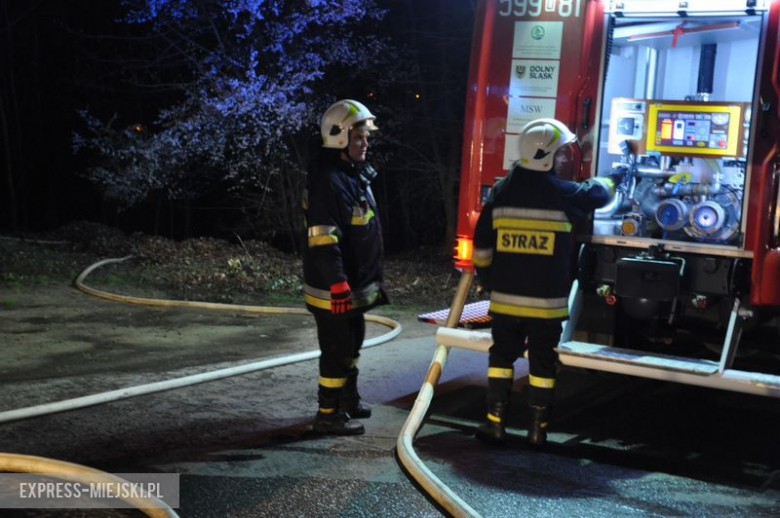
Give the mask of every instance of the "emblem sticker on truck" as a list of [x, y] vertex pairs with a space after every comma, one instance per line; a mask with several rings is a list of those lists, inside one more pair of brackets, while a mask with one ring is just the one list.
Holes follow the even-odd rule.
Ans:
[[543, 255], [553, 255], [555, 242], [555, 233], [553, 232], [513, 229], [499, 229], [497, 249], [502, 252]]

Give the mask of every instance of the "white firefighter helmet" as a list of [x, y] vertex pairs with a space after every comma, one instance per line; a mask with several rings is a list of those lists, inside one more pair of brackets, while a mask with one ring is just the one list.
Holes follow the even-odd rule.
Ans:
[[576, 135], [564, 124], [556, 119], [546, 118], [540, 118], [528, 123], [521, 129], [520, 138], [520, 166], [526, 169], [537, 171], [550, 171], [553, 166], [553, 158], [557, 149], [576, 141]]
[[375, 116], [371, 113], [367, 107], [360, 102], [348, 99], [344, 99], [336, 102], [327, 109], [321, 119], [321, 133], [323, 141], [323, 148], [343, 149], [347, 147], [349, 142], [349, 138], [348, 134], [350, 129], [363, 122], [365, 127], [370, 131], [378, 129], [373, 123]]

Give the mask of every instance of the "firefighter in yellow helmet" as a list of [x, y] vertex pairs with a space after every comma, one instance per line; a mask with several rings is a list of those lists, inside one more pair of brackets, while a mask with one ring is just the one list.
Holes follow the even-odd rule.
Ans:
[[612, 180], [596, 179], [580, 183], [560, 179], [554, 169], [564, 167], [572, 160], [571, 145], [576, 145], [576, 137], [562, 122], [552, 119], [538, 119], [527, 124], [520, 133], [520, 157], [506, 178], [495, 185], [482, 211], [475, 230], [473, 260], [481, 286], [491, 291], [489, 312], [493, 318], [492, 334], [494, 344], [489, 350], [487, 419], [475, 434], [480, 440], [493, 444], [504, 443], [508, 401], [514, 376], [513, 364], [528, 348], [530, 369], [528, 400], [532, 411], [528, 437], [529, 443], [535, 446], [544, 444], [555, 382], [557, 356], [554, 350], [560, 339], [563, 320], [568, 318], [567, 298], [572, 284], [570, 270], [572, 247], [570, 238], [573, 222], [607, 203], [615, 193]]
[[303, 203], [307, 227], [307, 246], [304, 256], [304, 296], [307, 307], [315, 317], [320, 348], [318, 395], [319, 408], [315, 418], [314, 431], [321, 433], [348, 435], [365, 433], [363, 424], [354, 419], [371, 417], [371, 409], [361, 402], [357, 388], [358, 360], [365, 335], [365, 311], [388, 301], [383, 285], [383, 254], [382, 231], [375, 201], [369, 185], [377, 173], [366, 161], [370, 133], [375, 130], [374, 115], [360, 102], [347, 99], [336, 102], [327, 109], [321, 120], [322, 151], [310, 168]]

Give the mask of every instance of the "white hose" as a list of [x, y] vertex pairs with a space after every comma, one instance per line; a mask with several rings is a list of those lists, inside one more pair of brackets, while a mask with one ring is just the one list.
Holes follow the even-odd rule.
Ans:
[[[87, 484], [105, 484], [114, 483], [127, 484], [128, 482], [120, 477], [85, 466], [77, 464], [42, 457], [9, 453], [0, 453], [0, 471], [15, 473], [37, 473], [55, 477], [65, 480], [81, 482]], [[151, 518], [171, 518], [178, 517], [177, 513], [166, 503], [154, 497], [140, 497], [122, 496], [121, 498], [138, 509]]]
[[[81, 408], [142, 395], [220, 379], [274, 367], [318, 358], [321, 353], [317, 350], [278, 358], [265, 360], [190, 376], [115, 390], [67, 400], [8, 411], [0, 413], [0, 423], [15, 421], [32, 417]], [[0, 453], [0, 471], [22, 473], [43, 473], [61, 478], [83, 482], [126, 482], [119, 477], [88, 467], [47, 458], [9, 453]], [[309, 315], [309, 311], [299, 308], [266, 307], [129, 297], [96, 290], [85, 285], [83, 281], [95, 269], [106, 264], [125, 261], [133, 256], [127, 256], [122, 258], [99, 261], [85, 269], [76, 279], [75, 284], [78, 289], [88, 294], [111, 300], [137, 304], [168, 307], [185, 307], [269, 314], [290, 314]], [[129, 498], [125, 500], [152, 518], [169, 518], [178, 516], [166, 503], [156, 499]], [[402, 332], [401, 324], [390, 318], [372, 315], [365, 315], [367, 321], [390, 327], [391, 331], [383, 335], [364, 341], [363, 348], [371, 347], [392, 340]]]
[[[133, 397], [207, 382], [275, 367], [315, 359], [321, 355], [320, 351], [316, 350], [278, 358], [262, 360], [250, 363], [168, 380], [150, 383], [46, 404], [0, 412], [0, 423], [15, 421], [48, 414], [72, 410]], [[267, 307], [131, 297], [104, 292], [87, 286], [82, 282], [94, 269], [107, 264], [125, 261], [133, 256], [127, 256], [122, 258], [102, 260], [88, 267], [77, 277], [75, 284], [78, 289], [88, 294], [111, 300], [155, 306], [201, 308], [207, 309], [239, 311], [253, 313], [292, 314], [311, 315], [307, 310], [300, 308]], [[367, 314], [366, 320], [392, 328], [390, 332], [364, 341], [363, 349], [384, 343], [396, 337], [402, 330], [401, 324], [389, 318]]]
[[425, 491], [429, 495], [444, 509], [452, 516], [459, 518], [466, 517], [479, 517], [478, 513], [455, 493], [444, 483], [423, 463], [414, 450], [413, 441], [416, 434], [419, 430], [432, 400], [435, 388], [448, 357], [449, 347], [438, 345], [424, 383], [419, 392], [412, 409], [402, 429], [397, 441], [396, 449], [400, 461]]
[[[409, 416], [402, 428], [396, 443], [398, 458], [407, 471], [434, 500], [451, 515], [457, 517], [477, 517], [480, 515], [428, 469], [416, 453], [413, 446], [413, 441], [421, 426], [428, 410], [434, 394], [434, 389], [439, 380], [448, 356], [449, 348], [438, 344], [433, 359]], [[474, 274], [472, 270], [465, 270], [461, 276], [445, 327], [457, 327]]]

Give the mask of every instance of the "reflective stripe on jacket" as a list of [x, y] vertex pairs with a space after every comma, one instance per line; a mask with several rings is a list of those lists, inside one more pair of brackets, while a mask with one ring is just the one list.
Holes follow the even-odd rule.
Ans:
[[483, 286], [491, 291], [490, 313], [524, 318], [563, 319], [568, 317], [567, 299], [571, 284], [572, 223], [608, 202], [611, 196], [607, 188], [599, 181], [573, 182], [560, 179], [553, 173], [530, 171], [516, 166], [505, 179], [494, 186], [479, 218], [475, 231], [472, 260]]

